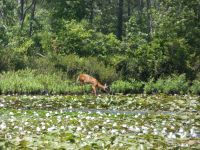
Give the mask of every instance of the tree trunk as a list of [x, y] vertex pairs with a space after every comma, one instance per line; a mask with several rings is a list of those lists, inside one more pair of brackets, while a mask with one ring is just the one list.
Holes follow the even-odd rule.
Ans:
[[130, 18], [131, 14], [131, 0], [128, 0], [128, 18]]
[[33, 23], [35, 16], [36, 0], [32, 0], [32, 4], [33, 4], [31, 12], [30, 24], [29, 29], [29, 36], [31, 36], [33, 31]]
[[140, 26], [142, 23], [142, 18], [144, 3], [143, 5], [143, 0], [137, 0], [137, 10], [138, 12], [137, 21]]
[[20, 29], [22, 30], [23, 29], [24, 19], [24, 0], [20, 0], [19, 2], [20, 8], [19, 13], [19, 17]]
[[94, 13], [94, 7], [93, 6], [94, 0], [90, 0], [90, 13], [89, 20], [91, 24], [93, 23]]
[[116, 34], [118, 39], [121, 40], [122, 40], [123, 25], [123, 2], [124, 4], [123, 0], [118, 0], [118, 15], [117, 16], [118, 20], [117, 25], [117, 34]]
[[151, 9], [151, 0], [147, 0], [147, 29], [148, 37], [148, 41], [151, 41], [152, 36], [151, 38], [152, 34], [151, 36], [152, 30], [152, 22]]

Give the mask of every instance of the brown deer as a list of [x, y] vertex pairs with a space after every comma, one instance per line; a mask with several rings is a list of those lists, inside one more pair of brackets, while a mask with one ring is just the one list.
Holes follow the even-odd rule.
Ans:
[[104, 85], [103, 85], [95, 78], [87, 74], [80, 74], [77, 79], [77, 83], [78, 81], [82, 84], [91, 84], [94, 95], [96, 96], [96, 90], [97, 88], [101, 89], [106, 92], [107, 92], [107, 88], [108, 88], [106, 84]]

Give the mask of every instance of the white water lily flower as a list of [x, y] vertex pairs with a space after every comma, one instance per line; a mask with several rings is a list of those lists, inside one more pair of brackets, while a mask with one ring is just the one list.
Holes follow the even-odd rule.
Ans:
[[165, 127], [166, 128], [162, 128], [164, 129], [160, 132], [164, 135], [166, 135], [166, 132], [167, 128]]
[[118, 134], [118, 130], [116, 129], [112, 129], [111, 132], [111, 134]]
[[50, 113], [46, 113], [46, 117], [49, 117], [50, 115]]
[[135, 127], [135, 132], [140, 132], [140, 128], [139, 127]]
[[36, 130], [38, 132], [42, 131], [41, 130], [40, 127], [37, 127]]
[[195, 131], [195, 127], [194, 126], [190, 129], [190, 133], [191, 137], [197, 137], [197, 135]]
[[10, 120], [10, 122], [14, 122], [15, 120], [16, 119], [11, 117]]
[[127, 125], [125, 124], [123, 124], [122, 127], [127, 128]]
[[148, 130], [143, 130], [143, 133], [146, 134], [148, 133]]
[[26, 122], [23, 124], [27, 126], [27, 125], [30, 123]]
[[81, 120], [80, 125], [82, 128], [84, 125], [84, 124]]
[[4, 122], [2, 122], [0, 126], [0, 130], [2, 130], [6, 129], [6, 123]]
[[51, 127], [46, 130], [49, 132], [50, 132], [56, 129], [56, 127], [54, 126]]
[[10, 112], [9, 115], [13, 116], [15, 114], [12, 112]]
[[140, 150], [144, 150], [144, 147], [141, 143], [140, 146]]
[[138, 118], [138, 115], [137, 114], [133, 117]]
[[63, 112], [62, 108], [60, 111], [61, 115]]
[[108, 119], [107, 118], [106, 123], [109, 123], [111, 121]]
[[25, 131], [21, 131], [20, 133], [21, 135], [25, 135], [27, 133]]
[[61, 117], [62, 116], [57, 116], [57, 120], [59, 124], [62, 120]]
[[19, 127], [18, 126], [14, 126], [14, 129], [18, 129]]
[[96, 125], [93, 127], [98, 130], [100, 128], [98, 127], [100, 126]]
[[164, 122], [163, 120], [161, 124], [164, 125], [166, 124], [166, 120], [164, 120]]
[[170, 132], [167, 137], [170, 138], [174, 138], [172, 139], [176, 138], [176, 135], [174, 133]]
[[46, 126], [42, 126], [42, 130], [45, 130], [46, 128]]
[[79, 131], [83, 130], [82, 129], [82, 128], [78, 126], [76, 130]]
[[154, 135], [158, 135], [158, 133], [157, 129], [154, 129], [153, 131]]
[[184, 131], [184, 129], [182, 127], [179, 129], [179, 133], [185, 132]]
[[105, 134], [106, 134], [106, 130], [102, 130], [102, 133]]
[[133, 126], [130, 126], [128, 129], [128, 130], [133, 131], [135, 131]]
[[21, 127], [19, 127], [19, 131], [22, 131], [24, 129]]
[[34, 112], [34, 116], [38, 116], [40, 115], [36, 112]]
[[117, 125], [116, 121], [113, 125], [113, 127], [116, 127]]
[[121, 133], [124, 134], [126, 133], [126, 130], [122, 129], [124, 130], [121, 130]]
[[87, 134], [86, 139], [90, 139], [91, 137], [92, 136], [88, 135]]
[[4, 104], [0, 103], [0, 107], [4, 107]]
[[95, 112], [100, 115], [101, 115], [103, 114], [99, 111]]

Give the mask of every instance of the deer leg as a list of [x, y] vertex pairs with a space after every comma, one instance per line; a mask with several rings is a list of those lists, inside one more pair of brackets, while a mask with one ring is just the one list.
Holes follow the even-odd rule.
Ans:
[[81, 87], [81, 91], [84, 95], [84, 83], [82, 82], [80, 83]]
[[92, 86], [92, 90], [93, 90], [95, 97], [96, 95], [96, 87], [94, 86]]
[[84, 83], [82, 87], [83, 93], [85, 96], [85, 85]]

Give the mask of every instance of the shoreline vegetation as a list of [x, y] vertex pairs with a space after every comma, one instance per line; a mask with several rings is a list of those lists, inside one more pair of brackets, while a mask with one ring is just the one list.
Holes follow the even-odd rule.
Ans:
[[[48, 94], [52, 95], [57, 94], [67, 94], [71, 95], [76, 94], [90, 94], [92, 90], [89, 84], [84, 85], [83, 87], [75, 80], [65, 79], [64, 75], [59, 73], [55, 74], [41, 74], [33, 70], [27, 69], [25, 70], [13, 71], [5, 72], [0, 74], [0, 94], [28, 94], [37, 95], [37, 94], [41, 95]], [[135, 80], [117, 80], [113, 82], [109, 85], [110, 91], [108, 94], [115, 94], [119, 93], [126, 94], [157, 94], [161, 93], [166, 94], [178, 94], [183, 95], [187, 94], [196, 95], [200, 95], [200, 80], [195, 80], [192, 82], [187, 81], [185, 74], [180, 75], [174, 75], [162, 78], [156, 80], [152, 79], [148, 82], [144, 82]], [[99, 94], [104, 93], [99, 90], [98, 92]]]

